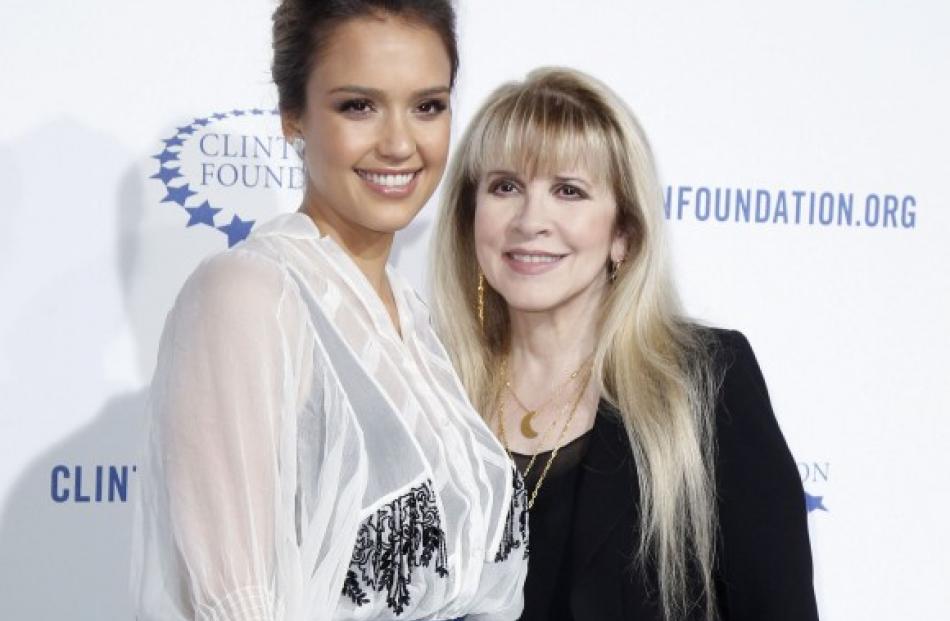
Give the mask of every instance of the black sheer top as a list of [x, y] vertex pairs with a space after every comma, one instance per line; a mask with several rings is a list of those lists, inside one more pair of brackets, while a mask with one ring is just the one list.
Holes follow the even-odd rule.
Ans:
[[[562, 621], [573, 620], [568, 603], [571, 580], [571, 536], [573, 528], [574, 504], [579, 468], [586, 454], [591, 434], [589, 431], [560, 448], [529, 513], [530, 570], [527, 575], [524, 594], [525, 598], [525, 613], [519, 618], [523, 621]], [[550, 450], [538, 454], [530, 472], [524, 477], [529, 500], [551, 455]], [[519, 470], [523, 472], [533, 456], [512, 453]]]

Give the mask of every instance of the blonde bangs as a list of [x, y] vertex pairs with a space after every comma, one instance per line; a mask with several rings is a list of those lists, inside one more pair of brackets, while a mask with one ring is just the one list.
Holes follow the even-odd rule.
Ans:
[[483, 115], [473, 135], [479, 137], [470, 145], [463, 164], [466, 176], [475, 182], [490, 170], [509, 170], [530, 179], [540, 176], [555, 176], [571, 171], [588, 173], [594, 181], [602, 182], [614, 178], [611, 163], [617, 160], [611, 150], [615, 143], [608, 128], [608, 122], [597, 108], [578, 99], [543, 88], [511, 91], [497, 101], [488, 114]]

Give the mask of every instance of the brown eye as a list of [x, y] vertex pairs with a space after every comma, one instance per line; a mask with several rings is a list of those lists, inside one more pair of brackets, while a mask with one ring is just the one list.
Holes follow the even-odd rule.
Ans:
[[587, 195], [579, 188], [573, 185], [565, 184], [558, 187], [556, 191], [559, 195], [566, 199], [577, 200], [587, 198]]
[[517, 192], [519, 187], [510, 180], [501, 180], [490, 186], [490, 191], [495, 194], [502, 195], [511, 194]]
[[368, 100], [364, 99], [353, 99], [342, 102], [338, 107], [338, 111], [345, 113], [365, 114], [371, 112], [373, 109], [372, 103]]
[[416, 111], [425, 116], [435, 116], [443, 112], [447, 109], [447, 105], [444, 101], [437, 99], [428, 100], [418, 105]]

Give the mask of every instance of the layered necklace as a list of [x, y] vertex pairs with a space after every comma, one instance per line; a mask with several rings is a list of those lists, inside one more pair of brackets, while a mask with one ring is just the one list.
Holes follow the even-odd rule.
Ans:
[[[529, 510], [532, 508], [545, 478], [554, 462], [562, 445], [564, 437], [574, 418], [580, 403], [588, 388], [593, 370], [590, 364], [593, 355], [589, 355], [567, 379], [560, 383], [552, 395], [536, 408], [528, 408], [515, 393], [508, 375], [508, 359], [503, 360], [501, 370], [503, 385], [517, 404], [524, 412], [521, 419], [520, 429], [523, 436], [531, 440], [539, 435], [531, 426], [531, 419], [552, 403], [562, 392], [565, 387], [569, 385], [581, 374], [584, 378], [576, 395], [569, 403], [570, 410], [545, 466], [529, 498], [528, 505]], [[502, 442], [507, 452], [511, 454], [505, 423], [505, 399], [500, 399], [496, 414], [499, 420], [499, 429]], [[557, 425], [560, 416], [555, 415], [545, 432], [539, 440], [537, 446], [541, 447], [549, 434]], [[522, 475], [527, 477], [540, 454], [536, 449]], [[562, 411], [566, 411], [566, 406]]]

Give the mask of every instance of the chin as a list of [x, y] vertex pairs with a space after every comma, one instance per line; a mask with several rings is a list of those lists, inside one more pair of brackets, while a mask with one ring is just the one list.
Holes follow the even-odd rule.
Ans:
[[567, 301], [567, 297], [547, 295], [524, 295], [524, 292], [519, 292], [511, 296], [505, 298], [507, 304], [511, 310], [522, 312], [546, 312], [556, 309]]
[[[419, 211], [418, 209], [409, 210], [409, 209], [395, 211], [391, 205], [389, 206], [381, 206], [370, 221], [366, 223], [366, 227], [380, 233], [394, 233], [407, 227], [415, 218]], [[393, 210], [383, 216], [380, 212], [387, 209]]]
[[364, 201], [361, 211], [365, 216], [364, 226], [374, 231], [391, 233], [404, 229], [413, 221], [420, 212], [425, 203], [423, 200], [420, 204], [414, 196], [401, 201], [392, 201], [380, 200], [370, 197]]

